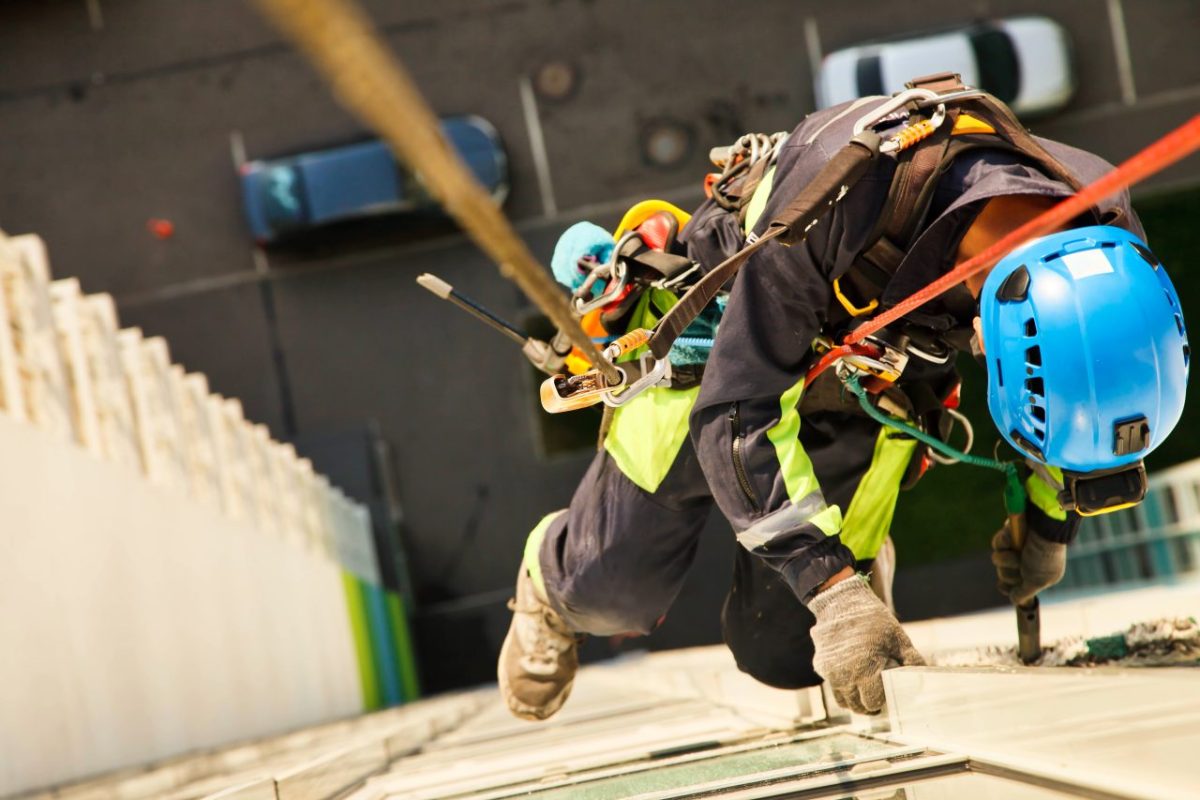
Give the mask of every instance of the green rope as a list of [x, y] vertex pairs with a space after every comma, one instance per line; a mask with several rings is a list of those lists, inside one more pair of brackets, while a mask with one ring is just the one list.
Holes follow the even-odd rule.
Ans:
[[926, 444], [944, 455], [964, 463], [992, 469], [1004, 473], [1006, 478], [1005, 493], [1005, 506], [1008, 514], [1019, 514], [1024, 512], [1026, 504], [1026, 492], [1022, 483], [1015, 463], [996, 460], [963, 452], [943, 441], [903, 421], [887, 415], [870, 402], [867, 391], [861, 387], [859, 375], [852, 375], [845, 380], [845, 385], [857, 398], [864, 411], [873, 419], [887, 426], [902, 432]]

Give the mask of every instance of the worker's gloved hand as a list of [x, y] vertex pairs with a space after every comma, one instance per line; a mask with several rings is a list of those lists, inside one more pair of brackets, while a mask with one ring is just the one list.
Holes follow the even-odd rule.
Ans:
[[840, 581], [817, 595], [807, 604], [817, 621], [811, 632], [815, 648], [813, 663], [815, 671], [828, 681], [838, 703], [855, 712], [867, 714], [879, 713], [885, 702], [881, 671], [890, 667], [902, 665], [923, 665], [924, 661], [909, 639], [896, 618], [873, 593], [865, 579], [857, 575]]
[[1065, 574], [1067, 545], [1049, 541], [1030, 529], [1026, 535], [1023, 548], [1019, 551], [1014, 548], [1010, 528], [1008, 522], [992, 539], [992, 561], [996, 568], [998, 576], [998, 589], [1018, 606], [1025, 606], [1041, 591], [1059, 582]]

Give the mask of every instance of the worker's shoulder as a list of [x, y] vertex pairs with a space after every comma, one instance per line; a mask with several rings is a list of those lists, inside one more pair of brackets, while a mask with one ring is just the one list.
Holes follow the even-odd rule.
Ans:
[[1078, 179], [1085, 184], [1093, 181], [1114, 169], [1114, 165], [1103, 158], [1091, 152], [1051, 139], [1038, 136], [1033, 137], [1040, 144]]

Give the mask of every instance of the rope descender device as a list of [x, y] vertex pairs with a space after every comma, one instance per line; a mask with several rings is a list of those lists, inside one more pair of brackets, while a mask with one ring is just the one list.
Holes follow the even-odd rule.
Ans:
[[827, 339], [823, 341], [825, 352], [807, 372], [805, 378], [805, 385], [811, 386], [814, 380], [829, 367], [833, 366], [838, 377], [845, 383], [850, 376], [860, 376], [868, 381], [867, 389], [874, 393], [896, 382], [900, 377], [909, 361], [909, 336], [884, 329], [860, 343], [852, 345], [835, 347]]
[[640, 358], [641, 376], [630, 384], [626, 367], [615, 365], [616, 359], [645, 345], [653, 333], [645, 328], [632, 331], [611, 342], [602, 352], [603, 357], [615, 367], [620, 376], [620, 381], [614, 384], [607, 381], [598, 368], [578, 375], [556, 374], [545, 380], [540, 386], [540, 397], [543, 408], [550, 413], [559, 413], [590, 406], [600, 402], [612, 407], [623, 406], [650, 387], [670, 383], [670, 361], [665, 358], [655, 360], [648, 352]]

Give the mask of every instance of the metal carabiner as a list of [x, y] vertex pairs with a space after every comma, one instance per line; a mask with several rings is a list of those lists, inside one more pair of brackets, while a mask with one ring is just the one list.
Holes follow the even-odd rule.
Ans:
[[604, 392], [602, 398], [604, 404], [610, 407], [618, 408], [630, 402], [647, 389], [661, 385], [669, 385], [671, 374], [669, 358], [664, 358], [656, 362], [651, 370], [646, 370], [647, 361], [654, 359], [646, 352], [639, 360], [642, 368], [642, 377], [626, 387]]
[[[582, 316], [590, 311], [608, 304], [618, 298], [627, 283], [628, 275], [626, 264], [619, 254], [624, 245], [634, 238], [641, 238], [637, 231], [629, 231], [622, 235], [615, 245], [609, 261], [596, 267], [577, 291], [572, 301], [575, 311]], [[608, 283], [601, 295], [586, 301], [581, 294], [592, 287], [595, 281], [603, 277], [606, 270]]]
[[865, 114], [856, 121], [853, 128], [853, 134], [857, 135], [914, 100], [934, 101], [940, 96], [931, 90], [925, 89], [909, 89], [898, 93], [889, 100]]
[[700, 269], [700, 264], [694, 261], [691, 267], [670, 279], [665, 278], [652, 282], [651, 286], [655, 288], [670, 290], [686, 281], [695, 273]]
[[896, 153], [905, 150], [933, 134], [946, 118], [946, 108], [944, 103], [939, 103], [931, 118], [914, 122], [910, 119], [910, 123], [889, 136], [879, 147], [879, 154], [885, 154]]
[[853, 134], [856, 135], [877, 124], [909, 103], [913, 103], [918, 108], [924, 108], [934, 105], [944, 105], [986, 94], [982, 90], [971, 88], [944, 94], [938, 94], [930, 89], [906, 89], [894, 95], [891, 99], [860, 117], [854, 125]]

